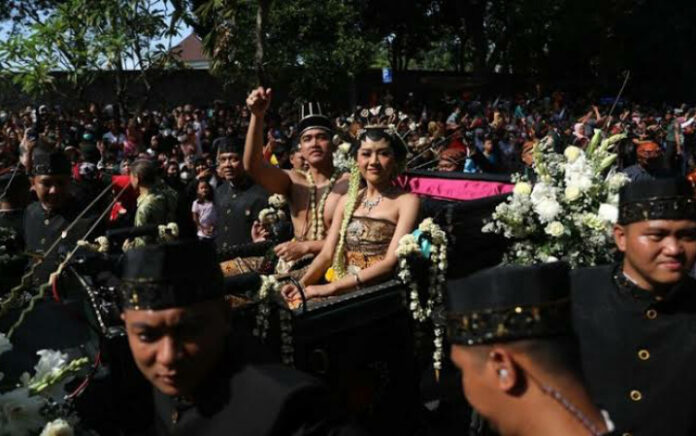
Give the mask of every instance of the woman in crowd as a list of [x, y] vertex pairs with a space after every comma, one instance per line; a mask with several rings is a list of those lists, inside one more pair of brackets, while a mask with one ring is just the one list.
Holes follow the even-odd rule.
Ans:
[[[324, 246], [299, 282], [307, 298], [322, 297], [344, 293], [388, 277], [397, 265], [396, 249], [400, 238], [413, 230], [418, 216], [419, 200], [415, 195], [405, 192], [394, 185], [394, 180], [404, 164], [407, 150], [402, 138], [390, 128], [369, 126], [358, 135], [359, 142], [351, 151], [355, 162], [351, 171], [349, 191], [340, 199]], [[283, 296], [290, 302], [300, 299], [300, 291], [296, 285], [288, 284], [282, 290]]]

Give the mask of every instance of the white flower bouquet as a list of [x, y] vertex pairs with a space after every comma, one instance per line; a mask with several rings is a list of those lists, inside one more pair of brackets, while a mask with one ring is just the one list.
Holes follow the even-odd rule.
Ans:
[[624, 174], [617, 171], [614, 165], [617, 155], [612, 151], [617, 142], [626, 137], [623, 133], [602, 140], [602, 131], [597, 129], [591, 141], [585, 150], [569, 145], [562, 154], [554, 152], [551, 138], [547, 137], [533, 147], [535, 182], [518, 174], [513, 175], [514, 189], [510, 198], [497, 206], [491, 220], [484, 225], [482, 231], [497, 233], [511, 240], [512, 244], [504, 256], [503, 263], [526, 264], [563, 260], [569, 263], [573, 268], [607, 263], [613, 260], [614, 247], [611, 230], [618, 216], [618, 191], [629, 180]]
[[[0, 436], [10, 435], [15, 436], [37, 434], [54, 436], [59, 435], [69, 436], [73, 434], [72, 427], [78, 421], [67, 401], [65, 386], [74, 376], [88, 364], [88, 358], [82, 358], [69, 361], [67, 354], [51, 350], [41, 350], [37, 352], [40, 358], [34, 368], [35, 372], [33, 376], [24, 372], [15, 388], [5, 392], [0, 392]], [[12, 344], [6, 336], [0, 333], [0, 354], [12, 351]], [[4, 375], [0, 373], [0, 381]]]

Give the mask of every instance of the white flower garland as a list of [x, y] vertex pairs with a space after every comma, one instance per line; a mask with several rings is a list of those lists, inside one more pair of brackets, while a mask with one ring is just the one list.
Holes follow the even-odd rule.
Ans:
[[292, 314], [284, 309], [280, 309], [279, 314], [281, 341], [281, 353], [282, 361], [285, 365], [294, 366], [294, 353], [292, 327]]
[[[267, 276], [261, 275], [262, 284], [258, 294], [259, 302], [255, 322], [255, 326], [252, 332], [254, 336], [258, 337], [262, 340], [266, 339], [270, 324], [269, 320], [271, 311], [270, 296], [280, 291], [281, 285], [279, 281], [273, 276]], [[282, 362], [289, 366], [294, 366], [294, 352], [292, 328], [292, 315], [290, 311], [282, 308], [278, 310], [280, 337], [281, 335], [281, 354]]]
[[280, 284], [274, 276], [269, 276], [261, 275], [262, 284], [258, 294], [259, 298], [259, 302], [255, 320], [255, 326], [251, 333], [262, 340], [266, 338], [269, 326], [270, 302], [270, 296], [280, 288]]
[[321, 197], [317, 208], [316, 199], [316, 190], [317, 188], [313, 177], [310, 171], [306, 171], [305, 175], [310, 187], [309, 192], [310, 196], [309, 201], [309, 213], [311, 217], [311, 227], [312, 231], [311, 240], [321, 240], [324, 236], [324, 221], [323, 217], [325, 204], [331, 192], [336, 181], [342, 172], [338, 169], [336, 169], [331, 176], [326, 190]]
[[412, 234], [405, 235], [400, 240], [396, 252], [399, 268], [397, 275], [402, 282], [409, 290], [409, 306], [414, 320], [422, 323], [429, 319], [434, 323], [434, 342], [433, 365], [438, 377], [442, 366], [443, 346], [443, 329], [432, 320], [432, 316], [437, 307], [441, 307], [443, 300], [443, 290], [446, 280], [446, 274], [448, 266], [447, 251], [447, 235], [431, 218], [427, 218], [417, 227], [431, 243], [429, 258], [429, 276], [428, 297], [424, 306], [420, 303], [418, 283], [414, 281], [409, 266], [408, 259], [415, 255], [424, 255], [416, 237]]

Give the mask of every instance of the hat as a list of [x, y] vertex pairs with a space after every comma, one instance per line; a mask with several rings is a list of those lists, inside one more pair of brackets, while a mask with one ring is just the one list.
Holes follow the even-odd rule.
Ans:
[[451, 343], [463, 345], [475, 345], [526, 339], [551, 337], [569, 334], [571, 330], [569, 266], [561, 261], [531, 266], [499, 266], [481, 271], [465, 278], [449, 281], [447, 285], [447, 327], [448, 337]]
[[225, 136], [216, 139], [213, 144], [213, 148], [217, 147], [217, 153], [234, 153], [240, 155], [244, 153], [244, 140], [238, 137], [231, 137]]
[[216, 255], [214, 245], [206, 241], [178, 241], [156, 245], [149, 245], [127, 251], [124, 258], [122, 280], [119, 287], [123, 307], [138, 310], [159, 310], [176, 307], [185, 307], [224, 296], [223, 276]]
[[71, 165], [66, 155], [59, 151], [50, 151], [38, 149], [34, 153], [32, 162], [34, 175], [71, 175]]
[[[382, 135], [387, 136], [398, 160], [402, 160], [406, 158], [408, 151], [406, 144], [400, 134], [395, 130], [393, 126], [381, 125], [369, 125], [366, 126], [358, 132], [358, 140], [362, 141], [369, 132], [378, 132]], [[354, 144], [355, 150], [360, 146], [359, 142]]]
[[630, 224], [638, 221], [667, 219], [672, 220], [696, 220], [696, 202], [692, 188], [686, 179], [680, 177], [649, 180], [641, 180], [630, 183], [622, 187], [619, 193], [619, 210], [618, 223], [622, 225]]
[[331, 133], [333, 130], [331, 120], [322, 113], [321, 106], [317, 103], [308, 102], [301, 107], [301, 118], [298, 124], [298, 131], [300, 136], [306, 131], [310, 129], [321, 129]]

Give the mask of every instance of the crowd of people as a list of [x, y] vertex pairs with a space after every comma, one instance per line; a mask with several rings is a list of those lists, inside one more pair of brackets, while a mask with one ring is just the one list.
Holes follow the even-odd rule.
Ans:
[[[696, 259], [696, 204], [686, 179], [693, 179], [696, 110], [685, 106], [658, 109], [625, 102], [591, 105], [570, 101], [562, 94], [489, 100], [464, 95], [425, 105], [411, 95], [399, 105], [389, 101], [347, 113], [325, 114], [317, 103], [303, 104], [299, 114], [287, 105], [274, 105], [272, 89], [253, 89], [244, 104], [228, 105], [218, 101], [206, 109], [186, 105], [169, 110], [128, 112], [113, 105], [69, 111], [45, 106], [0, 112], [0, 227], [15, 230], [23, 250], [40, 261], [30, 269], [33, 286], [56, 285], [63, 264], [57, 246], [103, 235], [106, 229], [175, 225], [180, 242], [159, 243], [156, 233], [132, 233], [119, 248], [126, 253], [119, 287], [125, 329], [135, 365], [154, 388], [154, 419], [143, 425], [158, 434], [360, 434], [360, 430], [329, 406], [329, 393], [312, 377], [246, 353], [256, 347], [231, 338], [223, 278], [258, 272], [291, 278], [277, 290], [291, 309], [305, 300], [341, 295], [385, 280], [395, 272], [399, 239], [416, 229], [421, 214], [420, 199], [394, 183], [405, 169], [427, 169], [442, 172], [507, 174], [532, 171], [534, 144], [551, 135], [558, 153], [567, 145], [586, 146], [598, 128], [606, 134], [626, 133], [618, 148], [619, 166], [632, 181], [621, 193], [619, 219], [614, 232], [621, 263], [572, 273], [563, 262], [533, 267], [498, 267], [448, 282], [447, 320], [452, 362], [461, 370], [466, 400], [502, 434], [604, 434], [616, 429], [634, 434], [690, 434], [695, 422], [688, 375], [695, 283], [687, 274]], [[46, 297], [22, 325], [13, 352], [25, 355], [12, 363], [22, 367], [42, 348], [75, 349], [85, 342], [83, 319], [54, 315], [60, 305]], [[269, 255], [224, 257], [237, 246], [271, 241], [274, 260], [268, 272]], [[263, 217], [282, 212], [291, 231], [285, 233]], [[59, 334], [38, 335], [53, 318], [68, 326]], [[684, 373], [663, 374], [676, 361]], [[81, 297], [68, 294], [64, 303], [79, 305]], [[341, 156], [355, 164], [342, 168]], [[543, 420], [530, 418], [543, 408]], [[279, 194], [285, 204], [274, 205]]]

